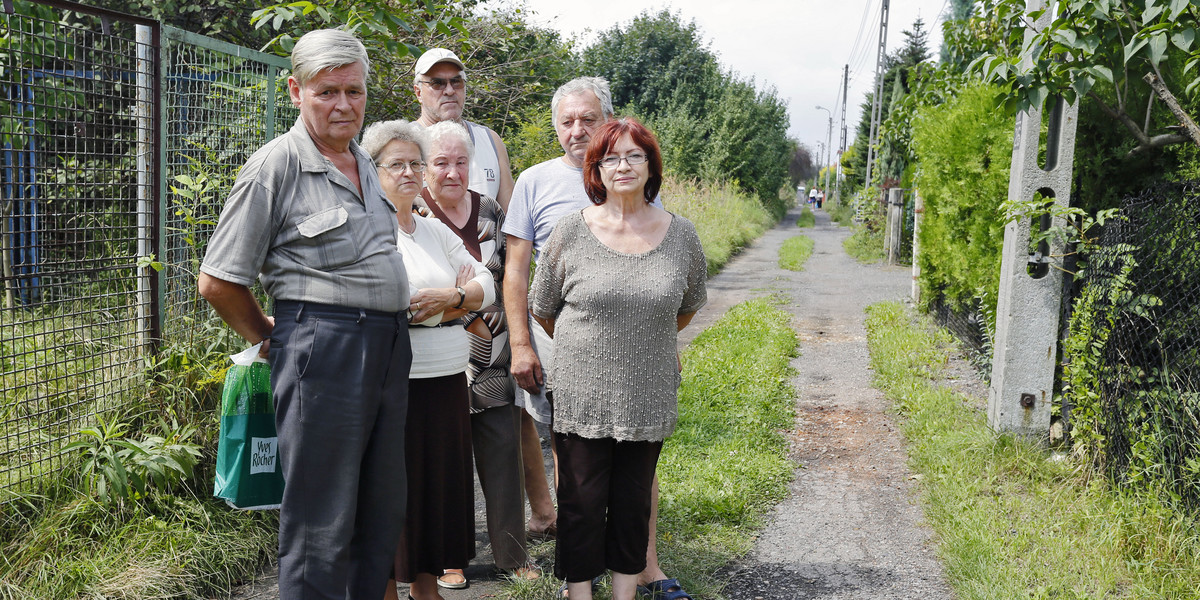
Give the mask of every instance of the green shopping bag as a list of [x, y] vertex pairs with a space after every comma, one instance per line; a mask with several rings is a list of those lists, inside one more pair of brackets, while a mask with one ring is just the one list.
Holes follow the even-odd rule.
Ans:
[[231, 357], [234, 364], [227, 372], [222, 393], [222, 408], [214, 490], [214, 496], [224, 499], [233, 507], [247, 510], [278, 509], [282, 498], [284, 482], [278, 459], [278, 442], [270, 380], [270, 365], [258, 356], [261, 343]]

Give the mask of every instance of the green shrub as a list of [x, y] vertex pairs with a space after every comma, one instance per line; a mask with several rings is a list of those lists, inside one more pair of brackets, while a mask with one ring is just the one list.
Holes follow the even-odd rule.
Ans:
[[775, 219], [758, 200], [728, 184], [711, 184], [666, 177], [661, 192], [665, 208], [688, 219], [695, 225], [706, 255], [709, 275], [714, 274], [740, 249], [757, 238], [775, 223]]
[[913, 126], [913, 145], [920, 164], [916, 177], [916, 186], [924, 200], [924, 214], [920, 234], [921, 297], [927, 301], [943, 298], [955, 308], [967, 306], [977, 295], [996, 298], [1005, 222], [999, 206], [1007, 197], [1012, 149], [1012, 118], [996, 108], [994, 102], [997, 89], [973, 83], [964, 88], [944, 104], [919, 109], [919, 117]]

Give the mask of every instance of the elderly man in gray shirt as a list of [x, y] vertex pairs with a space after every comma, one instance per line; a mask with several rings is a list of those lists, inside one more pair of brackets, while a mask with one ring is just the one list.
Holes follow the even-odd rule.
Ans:
[[[396, 208], [388, 201], [369, 156], [353, 141], [362, 127], [369, 62], [365, 49], [354, 36], [339, 30], [317, 30], [304, 35], [293, 48], [289, 92], [301, 115], [293, 129], [260, 148], [241, 169], [210, 241], [199, 278], [200, 293], [236, 332], [252, 343], [263, 343], [262, 355], [270, 357], [280, 462], [286, 484], [280, 514], [279, 549], [279, 597], [291, 600], [347, 598], [376, 600], [383, 596], [402, 525], [405, 499], [404, 440], [408, 373], [411, 357], [405, 313], [409, 303], [407, 274], [397, 247]], [[249, 288], [257, 278], [274, 302], [274, 317], [267, 317]]]

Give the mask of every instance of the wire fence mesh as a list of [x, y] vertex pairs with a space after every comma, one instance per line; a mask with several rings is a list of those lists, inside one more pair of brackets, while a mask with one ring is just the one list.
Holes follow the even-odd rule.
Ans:
[[1097, 355], [1098, 422], [1104, 451], [1103, 460], [1110, 474], [1120, 481], [1152, 482], [1163, 485], [1192, 507], [1200, 507], [1200, 339], [1196, 338], [1200, 327], [1200, 182], [1159, 186], [1125, 202], [1121, 219], [1107, 226], [1097, 247], [1088, 252], [1088, 295], [1096, 304], [1088, 309], [1089, 322], [1076, 324], [1096, 333]]
[[127, 411], [148, 393], [150, 354], [159, 345], [197, 335], [211, 315], [195, 294], [196, 268], [232, 178], [248, 154], [296, 118], [280, 79], [285, 61], [137, 19], [78, 5], [21, 1], [0, 16], [0, 82], [6, 98], [0, 107], [0, 253], [4, 298], [0, 314], [0, 503], [12, 492], [35, 488], [42, 477], [63, 468], [61, 449], [67, 440], [102, 417]]
[[123, 398], [138, 392], [141, 356], [148, 338], [143, 317], [150, 313], [150, 297], [143, 293], [153, 275], [136, 266], [147, 235], [138, 225], [153, 220], [153, 181], [138, 176], [138, 163], [149, 155], [152, 122], [146, 119], [150, 80], [137, 72], [138, 45], [131, 25], [106, 23], [91, 15], [79, 15], [73, 25], [62, 24], [58, 12], [39, 5], [21, 4], [17, 13], [3, 16], [4, 51], [0, 77], [7, 101], [0, 111], [0, 129], [3, 135], [3, 221], [2, 236], [4, 303], [0, 316], [0, 386], [4, 406], [0, 416], [0, 487], [9, 488], [61, 467], [58, 451], [64, 440], [96, 415], [113, 410]]
[[166, 200], [163, 265], [164, 280], [163, 337], [168, 342], [189, 346], [196, 335], [208, 335], [203, 325], [212, 319], [208, 307], [195, 290], [198, 267], [226, 196], [241, 165], [259, 147], [291, 127], [299, 114], [289, 100], [284, 72], [288, 64], [285, 58], [270, 56], [166, 27], [163, 44], [166, 73], [163, 82], [164, 95]]

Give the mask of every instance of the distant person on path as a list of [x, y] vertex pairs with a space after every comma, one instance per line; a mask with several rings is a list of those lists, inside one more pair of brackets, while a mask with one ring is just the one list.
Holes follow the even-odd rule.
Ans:
[[567, 582], [570, 599], [591, 600], [591, 579], [612, 570], [614, 600], [633, 600], [639, 574], [646, 568], [655, 471], [663, 440], [673, 432], [677, 418], [677, 390], [680, 380], [676, 335], [706, 301], [706, 259], [692, 223], [652, 205], [662, 182], [661, 151], [652, 133], [634, 119], [624, 118], [604, 124], [591, 137], [584, 162], [584, 183], [593, 206], [563, 216], [540, 253], [530, 302], [534, 317], [554, 340], [554, 359], [546, 384], [553, 388], [553, 435], [559, 458], [559, 521], [554, 574]]
[[816, 199], [816, 208], [822, 208], [825, 197], [825, 193], [824, 189], [819, 189]]
[[815, 206], [816, 204], [818, 192], [817, 188], [815, 186], [809, 189], [809, 198], [808, 202], [810, 206]]
[[[552, 421], [552, 411], [543, 379], [553, 360], [553, 342], [545, 331], [528, 314], [529, 264], [540, 252], [561, 217], [591, 205], [583, 182], [583, 161], [592, 133], [613, 117], [610, 87], [606, 79], [595, 77], [581, 77], [565, 83], [556, 90], [551, 103], [553, 123], [564, 155], [528, 168], [518, 179], [502, 231], [507, 235], [507, 260], [503, 291], [512, 351], [512, 372], [518, 386], [517, 403], [525, 408], [522, 425], [522, 452], [524, 456], [526, 488], [532, 512], [529, 528], [533, 536], [553, 537], [557, 530], [555, 508], [545, 480], [540, 443], [534, 420], [547, 424]], [[638, 583], [649, 589], [671, 594], [671, 600], [690, 599], [677, 580], [666, 576], [659, 565], [656, 544], [658, 480], [656, 475], [653, 487], [645, 570], [638, 577]]]
[[[411, 584], [409, 596], [417, 600], [441, 600], [436, 581], [445, 565], [464, 567], [475, 554], [473, 485], [466, 373], [470, 346], [461, 321], [467, 311], [495, 301], [495, 284], [487, 267], [472, 257], [458, 237], [438, 220], [417, 216], [412, 212], [413, 201], [421, 191], [422, 173], [426, 173], [426, 133], [417, 126], [401, 121], [374, 123], [364, 134], [363, 146], [377, 164], [379, 175], [390, 200], [398, 208], [399, 252], [403, 257], [414, 290], [410, 302], [413, 361], [409, 379], [410, 399], [405, 435], [406, 447], [404, 470], [408, 477], [407, 514], [395, 561], [395, 579]], [[394, 581], [388, 586], [386, 598], [397, 598]]]
[[[316, 30], [303, 35], [292, 50], [288, 93], [301, 114], [293, 128], [257, 150], [240, 170], [208, 246], [198, 283], [200, 292], [227, 324], [248, 341], [263, 344], [262, 355], [270, 357], [280, 465], [286, 482], [279, 521], [279, 594], [289, 600], [331, 599], [377, 600], [383, 596], [404, 517], [405, 477], [395, 467], [404, 464], [404, 434], [411, 355], [405, 314], [409, 284], [403, 258], [397, 251], [397, 209], [385, 195], [370, 157], [354, 141], [362, 126], [367, 97], [368, 56], [360, 41], [341, 30]], [[274, 318], [266, 316], [249, 288], [257, 277], [275, 305]]]
[[421, 106], [421, 113], [416, 122], [425, 128], [442, 121], [452, 121], [466, 128], [475, 147], [475, 152], [471, 162], [470, 184], [472, 190], [495, 199], [507, 211], [514, 184], [506, 147], [497, 133], [485, 126], [464, 119], [466, 75], [464, 64], [452, 51], [442, 48], [433, 48], [424, 53], [417, 61], [415, 67], [414, 92]]

